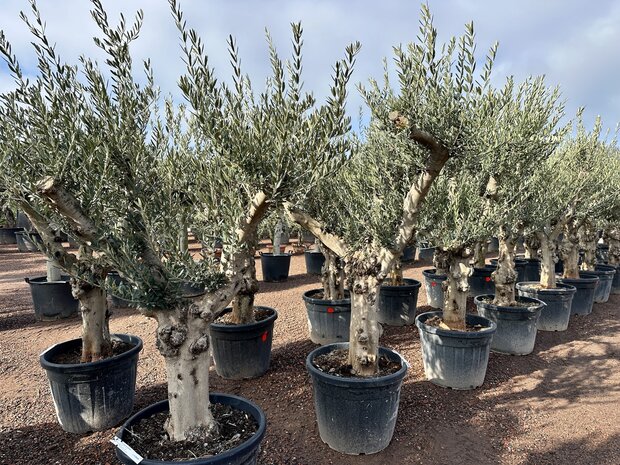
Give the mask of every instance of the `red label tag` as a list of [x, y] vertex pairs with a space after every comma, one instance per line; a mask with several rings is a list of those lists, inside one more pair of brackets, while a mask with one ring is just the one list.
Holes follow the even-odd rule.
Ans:
[[263, 342], [266, 342], [268, 338], [268, 332], [266, 331], [262, 334], [261, 338]]
[[438, 284], [435, 282], [431, 282], [431, 286], [434, 287]]
[[491, 277], [485, 277], [485, 281], [488, 282], [492, 281], [491, 280]]
[[334, 311], [335, 311], [333, 307], [328, 307], [327, 309], [327, 313], [334, 313]]

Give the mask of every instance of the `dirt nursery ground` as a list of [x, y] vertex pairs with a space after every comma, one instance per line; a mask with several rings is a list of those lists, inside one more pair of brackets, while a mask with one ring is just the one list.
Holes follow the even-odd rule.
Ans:
[[[371, 464], [530, 464], [620, 464], [620, 295], [613, 295], [607, 304], [596, 304], [590, 316], [572, 318], [568, 331], [556, 333], [539, 332], [535, 352], [525, 357], [491, 354], [485, 385], [473, 391], [455, 391], [435, 386], [424, 380], [418, 333], [416, 327], [386, 328], [381, 343], [400, 352], [412, 364], [403, 384], [398, 420], [392, 444], [381, 453], [369, 456], [346, 456], [333, 451], [320, 440], [314, 414], [311, 388], [304, 358], [315, 346], [309, 339], [302, 293], [318, 286], [319, 278], [306, 275], [303, 256], [294, 256], [289, 280], [285, 283], [262, 283], [256, 304], [273, 306], [280, 314], [276, 323], [270, 372], [258, 380], [232, 381], [220, 379], [212, 368], [211, 384], [212, 390], [241, 395], [261, 405], [268, 418], [268, 431], [262, 447], [260, 464]], [[0, 464], [77, 464], [100, 465], [117, 463], [110, 440], [116, 429], [81, 436], [64, 433], [57, 422], [46, 379], [37, 356], [51, 344], [80, 336], [80, 317], [53, 322], [35, 322], [29, 290], [23, 278], [44, 275], [45, 263], [41, 254], [18, 253], [15, 246], [0, 246]], [[166, 397], [164, 364], [154, 345], [155, 323], [131, 309], [116, 309], [111, 321], [111, 331], [139, 335], [145, 342], [140, 358], [135, 411]], [[421, 280], [424, 264], [417, 263], [406, 268], [406, 276]], [[423, 290], [418, 303], [422, 311], [427, 309]]]

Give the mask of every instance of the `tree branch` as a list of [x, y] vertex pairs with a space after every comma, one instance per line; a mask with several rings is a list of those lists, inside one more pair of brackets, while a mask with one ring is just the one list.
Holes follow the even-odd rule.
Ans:
[[347, 255], [348, 249], [346, 245], [342, 239], [336, 235], [325, 231], [323, 225], [309, 215], [305, 212], [295, 207], [287, 201], [284, 205], [287, 214], [291, 220], [297, 223], [315, 235], [324, 246], [328, 248], [341, 258], [343, 258]]
[[240, 228], [237, 229], [238, 242], [241, 243], [245, 242], [253, 234], [264, 215], [268, 207], [267, 197], [264, 192], [260, 191], [254, 197], [247, 216], [243, 222]]
[[94, 222], [82, 211], [80, 204], [76, 198], [70, 193], [65, 190], [53, 177], [47, 177], [40, 182], [37, 188], [38, 192], [52, 204], [62, 215], [73, 223], [73, 231], [79, 236], [87, 240], [92, 241], [96, 239], [97, 235], [97, 229]]

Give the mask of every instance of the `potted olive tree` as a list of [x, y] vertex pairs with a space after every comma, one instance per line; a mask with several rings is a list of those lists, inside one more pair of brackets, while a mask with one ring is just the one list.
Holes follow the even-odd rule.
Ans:
[[14, 208], [11, 205], [8, 194], [5, 188], [0, 187], [0, 205], [2, 205], [2, 210], [0, 214], [0, 245], [15, 244], [16, 240], [15, 233], [23, 229], [17, 226], [17, 220]]
[[320, 185], [332, 195], [316, 196], [327, 200], [302, 206], [289, 205], [290, 216], [319, 239], [322, 245], [344, 261], [352, 308], [349, 343], [327, 345], [313, 351], [306, 360], [315, 388], [315, 405], [321, 438], [334, 449], [348, 453], [374, 453], [389, 445], [395, 424], [401, 383], [406, 371], [406, 363], [397, 353], [379, 346], [380, 329], [376, 309], [379, 286], [389, 274], [403, 250], [413, 237], [426, 196], [447, 162], [458, 166], [460, 160], [479, 152], [477, 132], [493, 126], [490, 92], [490, 75], [495, 51], [493, 47], [480, 75], [474, 74], [474, 29], [470, 24], [462, 38], [451, 40], [443, 49], [438, 46], [430, 12], [423, 5], [419, 42], [394, 48], [399, 88], [393, 89], [387, 69], [384, 86], [374, 81], [361, 91], [372, 113], [364, 144], [350, 158], [331, 182]]
[[[84, 71], [91, 84], [85, 85], [78, 80], [76, 69], [61, 61], [45, 35], [43, 23], [36, 5], [32, 2], [32, 16], [21, 15], [35, 37], [35, 48], [38, 58], [38, 76], [26, 79], [5, 35], [0, 32], [0, 51], [15, 81], [16, 90], [3, 94], [0, 101], [0, 158], [2, 183], [11, 199], [28, 217], [42, 237], [41, 247], [48, 259], [48, 277], [30, 280], [35, 308], [43, 319], [69, 315], [76, 312], [78, 302], [71, 297], [71, 291], [79, 303], [82, 316], [82, 337], [53, 346], [41, 356], [41, 362], [48, 373], [59, 421], [65, 430], [78, 433], [109, 428], [128, 416], [132, 409], [138, 356], [143, 343], [138, 337], [126, 335], [110, 335], [108, 325], [109, 314], [103, 285], [111, 264], [102, 256], [96, 256], [87, 242], [97, 240], [93, 230], [78, 221], [71, 221], [54, 203], [67, 202], [78, 194], [80, 201], [73, 213], [87, 211], [96, 219], [108, 217], [109, 205], [100, 194], [102, 189], [114, 190], [114, 186], [107, 186], [109, 178], [97, 179], [88, 184], [78, 182], [86, 166], [96, 177], [103, 164], [97, 165], [92, 155], [105, 129], [107, 137], [118, 137], [122, 132], [128, 137], [142, 132], [150, 111], [149, 105], [154, 95], [152, 85], [140, 90], [117, 89], [112, 98], [130, 97], [141, 101], [121, 116], [111, 101], [104, 104], [87, 99], [103, 93], [103, 78], [91, 62], [85, 61]], [[83, 246], [78, 255], [67, 252], [57, 240], [55, 227], [60, 224], [82, 241]], [[56, 182], [71, 186], [73, 193], [62, 200], [49, 177], [54, 176]], [[105, 115], [106, 122], [118, 117], [118, 126], [97, 127]], [[122, 204], [124, 195], [116, 190], [116, 204]]]
[[497, 150], [486, 160], [482, 159], [481, 171], [489, 173], [486, 195], [488, 200], [487, 208], [491, 210], [496, 222], [496, 235], [499, 241], [499, 254], [495, 271], [491, 275], [495, 290], [474, 296], [479, 314], [496, 322], [498, 329], [491, 342], [491, 350], [524, 356], [533, 350], [536, 337], [536, 323], [545, 304], [532, 297], [516, 297], [515, 284], [519, 281], [515, 261], [516, 240], [525, 226], [533, 221], [528, 217], [532, 212], [530, 205], [534, 196], [531, 191], [536, 170], [550, 157], [565, 132], [565, 127], [559, 127], [558, 122], [563, 115], [563, 107], [559, 100], [559, 90], [547, 88], [542, 78], [530, 78], [517, 87], [510, 78], [502, 93], [513, 97], [503, 105], [501, 114], [493, 136], [502, 140], [501, 149]]

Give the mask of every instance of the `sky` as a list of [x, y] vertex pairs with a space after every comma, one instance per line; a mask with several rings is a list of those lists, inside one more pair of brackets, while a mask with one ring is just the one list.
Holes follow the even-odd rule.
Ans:
[[[546, 75], [548, 85], [560, 85], [568, 117], [574, 115], [578, 107], [585, 106], [585, 125], [591, 127], [595, 117], [601, 115], [605, 127], [616, 128], [620, 116], [620, 0], [429, 0], [440, 42], [463, 33], [465, 23], [474, 21], [479, 59], [483, 60], [488, 49], [496, 40], [500, 44], [494, 71], [494, 82], [500, 86], [510, 74], [520, 81], [531, 75]], [[283, 59], [290, 54], [291, 22], [301, 21], [304, 29], [304, 87], [321, 99], [327, 95], [333, 63], [343, 57], [345, 46], [354, 40], [362, 43], [352, 81], [356, 83], [382, 77], [382, 58], [392, 59], [392, 46], [414, 42], [417, 33], [420, 5], [417, 1], [391, 0], [330, 1], [324, 0], [179, 0], [190, 27], [196, 29], [203, 39], [210, 62], [221, 79], [227, 80], [230, 73], [226, 41], [231, 33], [237, 40], [244, 74], [249, 74], [255, 89], [260, 89], [269, 71], [269, 60], [264, 30], [268, 28]], [[149, 58], [153, 65], [156, 81], [164, 93], [182, 101], [176, 82], [183, 69], [179, 38], [166, 0], [102, 0], [111, 19], [123, 12], [129, 19], [138, 8], [144, 10], [144, 25], [139, 39], [133, 44], [132, 55], [136, 61]], [[91, 39], [98, 31], [89, 14], [90, 2], [86, 0], [37, 0], [47, 27], [47, 35], [62, 57], [69, 63], [76, 63], [80, 55], [103, 57]], [[30, 32], [19, 18], [20, 10], [29, 11], [28, 0], [0, 0], [0, 24], [27, 74], [37, 73]], [[352, 86], [348, 109], [355, 121], [362, 100]], [[0, 93], [12, 89], [13, 83], [5, 66], [0, 65]]]

